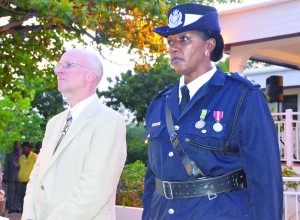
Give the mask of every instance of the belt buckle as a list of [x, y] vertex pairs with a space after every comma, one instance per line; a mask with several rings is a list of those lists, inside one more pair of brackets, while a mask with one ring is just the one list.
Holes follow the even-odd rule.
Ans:
[[[169, 181], [162, 181], [163, 185], [164, 195], [166, 199], [173, 199], [173, 194], [171, 184]], [[166, 188], [169, 188], [170, 196], [170, 197], [168, 196]]]

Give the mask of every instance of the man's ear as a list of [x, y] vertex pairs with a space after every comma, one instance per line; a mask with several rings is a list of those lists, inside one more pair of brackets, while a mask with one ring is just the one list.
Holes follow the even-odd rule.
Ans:
[[86, 75], [86, 80], [87, 82], [91, 82], [95, 80], [96, 78], [96, 74], [93, 70], [89, 70], [87, 74]]

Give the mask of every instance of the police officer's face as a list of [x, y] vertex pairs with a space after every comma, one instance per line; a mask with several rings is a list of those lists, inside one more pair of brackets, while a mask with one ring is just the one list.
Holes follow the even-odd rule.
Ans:
[[210, 60], [210, 56], [205, 56], [205, 49], [210, 51], [210, 46], [208, 40], [204, 40], [201, 32], [197, 31], [189, 31], [181, 33], [174, 35], [172, 35], [167, 38], [168, 44], [168, 51], [175, 71], [182, 74], [191, 81], [206, 72], [211, 68]]

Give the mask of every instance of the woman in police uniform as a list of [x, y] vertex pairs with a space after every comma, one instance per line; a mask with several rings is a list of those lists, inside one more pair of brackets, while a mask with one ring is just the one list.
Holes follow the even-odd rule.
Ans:
[[145, 188], [143, 196], [144, 213], [143, 220], [155, 220], [176, 219], [180, 220], [195, 219], [211, 220], [212, 219], [250, 220], [263, 219], [278, 220], [282, 218], [282, 202], [283, 193], [280, 158], [274, 123], [264, 96], [256, 83], [236, 73], [225, 73], [212, 65], [211, 61], [215, 62], [221, 59], [224, 45], [218, 21], [218, 15], [214, 7], [195, 4], [183, 4], [171, 8], [168, 13], [168, 26], [155, 28], [154, 32], [166, 38], [168, 43], [168, 50], [174, 70], [183, 76], [174, 87], [168, 87], [154, 98], [147, 112], [146, 120], [149, 160], [145, 181]]

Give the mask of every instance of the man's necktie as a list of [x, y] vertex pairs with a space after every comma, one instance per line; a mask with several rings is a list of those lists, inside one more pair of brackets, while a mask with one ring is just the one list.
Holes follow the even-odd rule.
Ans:
[[65, 136], [72, 122], [72, 118], [71, 111], [69, 111], [67, 117], [65, 124], [63, 128], [60, 136], [54, 151], [53, 154], [55, 153], [59, 145]]
[[189, 101], [190, 99], [189, 91], [187, 86], [185, 85], [181, 87], [181, 89], [180, 87], [182, 96], [180, 106], [180, 111], [182, 112], [185, 107]]

